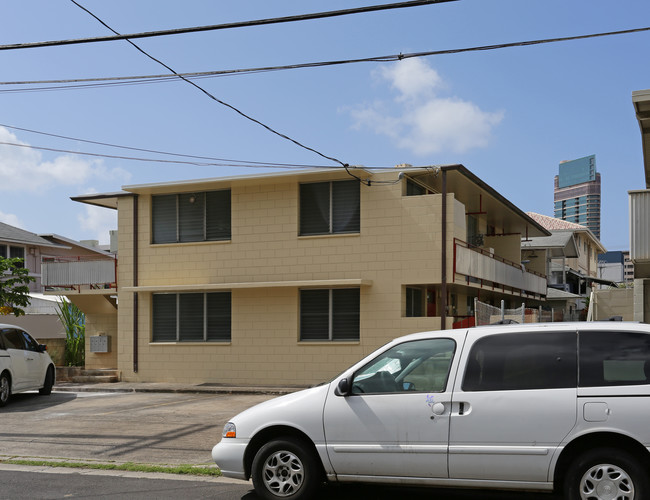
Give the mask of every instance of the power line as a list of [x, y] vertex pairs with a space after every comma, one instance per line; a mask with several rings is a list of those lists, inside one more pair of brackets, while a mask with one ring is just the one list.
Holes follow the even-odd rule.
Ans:
[[461, 48], [398, 54], [352, 59], [336, 60], [302, 63], [287, 65], [260, 67], [185, 73], [115, 77], [76, 79], [2, 82], [2, 86], [61, 84], [69, 85], [24, 89], [12, 89], [0, 90], [0, 93], [42, 91], [103, 87], [108, 86], [145, 84], [153, 83], [175, 81], [180, 77], [190, 80], [197, 79], [269, 72], [298, 69], [322, 67], [369, 62], [395, 62], [403, 59], [455, 54], [480, 51], [485, 51], [571, 41], [618, 35], [631, 34], [650, 31], [650, 27], [644, 27], [624, 30], [588, 34], [546, 39], [541, 39]]
[[10, 146], [36, 150], [84, 156], [145, 162], [189, 165], [203, 167], [213, 166], [228, 167], [261, 168], [273, 168], [298, 169], [307, 167], [311, 168], [334, 169], [340, 169], [340, 166], [325, 166], [281, 164], [263, 164], [259, 162], [252, 162], [248, 164], [238, 160], [233, 160], [233, 163], [220, 162], [206, 162], [179, 160], [170, 160], [151, 158], [134, 157], [87, 152], [68, 150], [63, 149], [0, 141], [0, 145]]
[[213, 25], [134, 33], [130, 34], [121, 34], [114, 32], [116, 36], [109, 36], [62, 40], [3, 45], [0, 45], [0, 50], [11, 50], [69, 45], [144, 38], [220, 30], [268, 25], [301, 21], [321, 19], [348, 15], [406, 8], [451, 2], [456, 0], [415, 0], [409, 1], [347, 9], [290, 16], [245, 21]]
[[[282, 163], [227, 159], [214, 157], [193, 155], [142, 148], [119, 145], [103, 142], [67, 136], [45, 132], [3, 124], [0, 124], [0, 126], [9, 129], [73, 141], [128, 150], [171, 156], [201, 160], [208, 160], [218, 162], [226, 162], [229, 166], [237, 164], [241, 164], [244, 166], [263, 166], [267, 168], [271, 167], [290, 168], [324, 168], [319, 165]], [[52, 151], [67, 153], [74, 153], [73, 151], [49, 149]], [[88, 153], [89, 155], [102, 156], [101, 154]], [[13, 143], [2, 143], [6, 145], [17, 145]], [[143, 161], [157, 161], [150, 159], [143, 159]], [[42, 149], [46, 150], [46, 148], [33, 147], [36, 149]], [[132, 159], [134, 158], [120, 157], [123, 159]], [[210, 163], [202, 165], [216, 165]], [[112, 156], [106, 156], [112, 159]]]
[[[179, 74], [169, 66], [151, 55], [130, 40], [126, 39], [127, 42], [148, 58], [161, 65], [179, 78], [197, 89], [209, 98], [234, 111], [248, 120], [264, 128], [268, 131], [304, 149], [312, 152], [326, 159], [343, 166], [347, 170], [348, 165], [340, 160], [336, 158], [326, 155], [315, 149], [305, 145], [289, 136], [279, 132], [269, 126], [245, 113], [232, 105], [221, 100], [197, 84]], [[117, 32], [89, 10], [81, 5], [75, 0], [71, 0], [71, 2], [86, 12], [108, 29], [114, 33], [118, 34]]]

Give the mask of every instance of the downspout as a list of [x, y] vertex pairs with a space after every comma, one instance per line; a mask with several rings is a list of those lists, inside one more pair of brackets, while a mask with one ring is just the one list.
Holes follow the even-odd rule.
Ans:
[[[137, 194], [133, 196], [133, 287], [138, 287], [138, 221], [138, 196]], [[134, 373], [138, 373], [138, 300], [139, 296], [136, 290], [133, 297], [133, 369]]]
[[446, 330], [447, 302], [447, 217], [447, 205], [446, 201], [447, 197], [447, 183], [446, 172], [443, 168], [441, 172], [442, 178], [442, 196], [441, 217], [442, 221], [441, 234], [441, 315], [441, 330]]

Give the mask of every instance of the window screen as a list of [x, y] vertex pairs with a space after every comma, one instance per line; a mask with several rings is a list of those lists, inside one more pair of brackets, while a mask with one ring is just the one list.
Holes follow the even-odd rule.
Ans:
[[360, 333], [360, 291], [357, 287], [352, 289], [333, 289], [301, 290], [300, 297], [300, 339], [304, 341], [312, 340], [335, 341], [358, 340]]
[[155, 294], [153, 294], [153, 329], [152, 336], [153, 342], [184, 342], [231, 341], [231, 292], [214, 292], [212, 293]]
[[231, 194], [230, 190], [152, 196], [152, 243], [169, 243], [226, 240], [231, 239]]
[[358, 233], [360, 229], [360, 193], [359, 182], [355, 180], [341, 181], [300, 184], [300, 235], [308, 235], [346, 233]]

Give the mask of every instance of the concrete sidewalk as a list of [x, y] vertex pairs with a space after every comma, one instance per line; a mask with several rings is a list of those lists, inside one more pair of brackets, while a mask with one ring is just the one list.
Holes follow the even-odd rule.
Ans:
[[216, 384], [180, 384], [176, 383], [132, 382], [97, 383], [56, 382], [52, 391], [69, 392], [134, 392], [167, 393], [190, 393], [221, 394], [257, 394], [280, 395], [287, 394], [298, 391], [307, 387], [256, 386], [236, 386]]

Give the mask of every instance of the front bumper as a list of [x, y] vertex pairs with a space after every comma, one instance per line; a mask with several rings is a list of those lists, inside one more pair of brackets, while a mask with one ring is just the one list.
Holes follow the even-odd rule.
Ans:
[[244, 456], [248, 441], [235, 438], [223, 438], [218, 444], [213, 447], [212, 452], [212, 459], [220, 469], [223, 476], [231, 478], [246, 480], [250, 479], [245, 475], [244, 460]]

